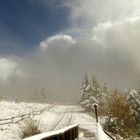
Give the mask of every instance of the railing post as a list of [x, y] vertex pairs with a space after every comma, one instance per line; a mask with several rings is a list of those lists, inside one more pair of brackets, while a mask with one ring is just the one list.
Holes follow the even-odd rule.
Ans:
[[96, 104], [94, 104], [95, 112], [95, 116], [97, 124], [98, 122], [98, 105]]

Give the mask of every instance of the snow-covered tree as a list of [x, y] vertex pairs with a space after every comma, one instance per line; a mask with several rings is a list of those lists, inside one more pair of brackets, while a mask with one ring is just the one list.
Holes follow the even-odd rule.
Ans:
[[135, 121], [140, 123], [140, 118], [139, 120], [140, 116], [140, 98], [139, 93], [135, 90], [130, 89], [126, 89], [124, 92], [124, 93], [126, 97], [128, 102], [130, 103], [132, 112], [135, 120], [137, 120]]
[[101, 110], [102, 107], [103, 109], [104, 104], [106, 101], [106, 96], [105, 98], [106, 94], [105, 92], [107, 92], [107, 87], [104, 87], [104, 89], [101, 87], [99, 83], [95, 77], [96, 76], [93, 76], [91, 81], [92, 85], [92, 92], [93, 90], [92, 95], [98, 102], [95, 102], [99, 104]]
[[101, 86], [100, 86], [98, 81], [97, 80], [95, 76], [93, 76], [91, 82], [92, 84], [93, 94], [99, 101], [102, 95], [101, 94], [102, 89], [101, 91]]
[[[91, 112], [94, 112], [94, 105], [95, 103], [99, 103], [97, 97], [98, 97], [97, 93], [99, 89], [97, 81], [94, 79], [94, 81], [93, 81], [89, 79], [87, 73], [83, 79], [81, 89], [81, 95], [80, 104], [85, 108], [87, 108], [85, 109]], [[94, 82], [94, 86], [93, 84]]]
[[140, 137], [140, 128], [139, 130], [140, 126], [140, 96], [139, 91], [137, 91], [133, 89], [126, 89], [124, 92], [125, 97], [126, 95], [127, 100], [130, 105], [133, 118], [133, 119], [135, 123], [136, 132]]
[[106, 83], [104, 83], [102, 90], [103, 93], [106, 98], [109, 98], [111, 93], [109, 88], [108, 87]]
[[106, 83], [104, 83], [102, 90], [101, 96], [100, 103], [102, 107], [102, 111], [104, 111], [105, 112], [107, 108], [108, 102], [109, 98], [110, 100], [111, 92]]
[[88, 75], [86, 74], [83, 79], [81, 87], [81, 92], [80, 90], [81, 95], [80, 102], [81, 106], [82, 106], [87, 109], [90, 109], [90, 100], [89, 99], [91, 92], [92, 88], [91, 90], [91, 85], [89, 79], [88, 80]]
[[95, 77], [94, 75], [91, 79], [89, 79], [87, 73], [83, 79], [81, 87], [81, 93], [80, 104], [89, 111], [93, 113], [94, 113], [94, 105], [95, 103], [99, 105], [100, 111], [100, 112], [105, 113], [106, 108], [107, 104], [108, 97], [110, 93], [110, 92], [107, 86], [106, 85], [105, 83], [102, 89], [102, 87], [101, 87], [99, 83]]

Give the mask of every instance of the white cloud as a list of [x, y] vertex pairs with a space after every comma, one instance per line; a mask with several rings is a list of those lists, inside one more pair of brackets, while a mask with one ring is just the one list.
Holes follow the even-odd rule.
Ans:
[[107, 20], [111, 20], [122, 19], [122, 18], [138, 16], [140, 15], [140, 1], [138, 0], [119, 0], [115, 1], [109, 0], [103, 1], [105, 0], [78, 0], [79, 2], [78, 6], [74, 6], [73, 4], [72, 15], [73, 20], [86, 19], [88, 19], [83, 23], [90, 22], [94, 23], [99, 21], [99, 22]]
[[[140, 40], [139, 38], [140, 34], [140, 29], [139, 31], [140, 25], [140, 18], [130, 18], [117, 22], [111, 22], [110, 26], [107, 27], [106, 24], [107, 22], [100, 23], [95, 27], [93, 29], [93, 37], [92, 39], [97, 43], [99, 47], [98, 48], [99, 50], [103, 50], [104, 54], [105, 54], [104, 59], [107, 63], [108, 67], [108, 71], [110, 71], [110, 76], [112, 76], [112, 78], [115, 72], [116, 74], [119, 78], [120, 84], [123, 80], [124, 79], [128, 79], [126, 80], [122, 84], [122, 85], [129, 84], [126, 86], [136, 86], [136, 84], [139, 78], [140, 70], [140, 61], [139, 63], [140, 57], [140, 46], [139, 48]], [[116, 78], [114, 76], [114, 79], [118, 79]], [[108, 65], [110, 62], [111, 65], [109, 65]], [[99, 62], [98, 60], [97, 63]]]
[[40, 42], [39, 46], [43, 52], [45, 50], [49, 47], [54, 46], [60, 47], [58, 46], [67, 46], [65, 47], [70, 46], [76, 43], [76, 41], [73, 37], [72, 39], [72, 36], [63, 34], [59, 34], [59, 35], [52, 36], [43, 41]]
[[13, 76], [20, 76], [21, 74], [20, 70], [18, 68], [18, 63], [14, 61], [10, 60], [6, 58], [0, 58], [0, 80], [2, 81], [6, 81], [10, 79], [8, 78], [11, 78]]
[[140, 42], [139, 38], [140, 34], [140, 29], [139, 31], [140, 25], [140, 19], [138, 18], [132, 18], [125, 20], [117, 22], [108, 22], [100, 23], [96, 26], [93, 29], [93, 40], [96, 41], [96, 40], [101, 43], [103, 47], [107, 47], [109, 49], [114, 49], [119, 51], [123, 53], [127, 53], [126, 52], [130, 55], [136, 60], [139, 58], [140, 47], [139, 46]]
[[45, 51], [48, 47], [48, 45], [46, 41], [41, 41], [39, 45], [40, 49], [43, 51]]
[[78, 3], [73, 5], [71, 8], [71, 13], [70, 18], [71, 28], [66, 30], [66, 32], [69, 31], [72, 35], [85, 38], [89, 38], [91, 35], [91, 31], [92, 27], [96, 26], [100, 23], [105, 23], [106, 21], [115, 22], [120, 22], [125, 19], [130, 19], [134, 20], [138, 17], [140, 17], [140, 1], [138, 0], [105, 0], [78, 0], [74, 3]]
[[61, 41], [62, 40], [67, 42], [71, 44], [75, 43], [75, 40], [69, 35], [65, 35], [59, 34], [61, 35], [56, 35], [49, 38], [47, 40], [48, 43], [51, 43], [55, 41]]

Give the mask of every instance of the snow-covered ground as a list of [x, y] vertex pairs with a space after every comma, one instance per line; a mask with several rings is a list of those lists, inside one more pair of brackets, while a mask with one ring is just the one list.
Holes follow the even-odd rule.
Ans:
[[51, 106], [47, 104], [26, 103], [24, 102], [19, 103], [3, 101], [1, 101], [0, 104], [0, 140], [20, 140], [19, 133], [20, 135], [20, 129], [21, 131], [20, 126], [21, 128], [20, 123], [16, 124], [15, 123], [11, 123], [3, 125], [2, 124], [7, 122], [11, 122], [9, 120], [3, 121], [1, 120], [6, 119], [13, 117], [19, 116], [25, 114], [35, 111], [38, 111], [44, 109], [48, 110], [47, 109]]
[[13, 102], [1, 101], [0, 104], [0, 119], [7, 118], [20, 115], [23, 114], [28, 113], [34, 110], [39, 110], [45, 108], [46, 108], [50, 105], [46, 104], [41, 104], [37, 103], [39, 104], [33, 103], [27, 103], [23, 102], [19, 103], [15, 103], [13, 100]]
[[[38, 120], [39, 120], [39, 128], [41, 131], [42, 132], [47, 132], [56, 130], [61, 129], [67, 126], [77, 124], [79, 125], [79, 139], [84, 140], [94, 140], [95, 138], [95, 136], [101, 129], [99, 125], [99, 130], [97, 129], [97, 125], [94, 118], [85, 113], [84, 113], [83, 109], [79, 106], [73, 106], [69, 105], [65, 106], [61, 105], [53, 105], [34, 103], [24, 103], [26, 102], [19, 103], [2, 101], [0, 103], [0, 113], [1, 113], [0, 117], [0, 121], [3, 119], [7, 118], [21, 115], [27, 113], [31, 112], [34, 110], [39, 110], [46, 109], [40, 114], [33, 117]], [[17, 124], [13, 123], [12, 124], [0, 125], [0, 140], [21, 140], [20, 136], [21, 130], [22, 121], [18, 123]]]
[[[80, 128], [89, 131], [94, 132], [94, 126], [95, 120], [86, 114], [82, 112], [82, 109], [78, 106], [72, 106], [54, 105], [54, 106], [46, 104], [32, 103], [27, 103], [23, 102], [19, 103], [3, 101], [1, 101], [0, 104], [0, 111], [1, 115], [0, 116], [0, 120], [17, 116], [31, 112], [33, 111], [45, 109], [43, 113], [34, 117], [35, 119], [39, 120], [39, 127], [42, 132], [48, 132], [53, 130], [57, 130], [65, 127], [69, 125], [76, 124], [82, 124], [78, 126], [80, 127]], [[22, 122], [21, 122], [17, 124], [13, 123], [2, 125], [0, 125], [0, 140], [20, 140], [21, 127], [22, 123]], [[82, 132], [80, 132], [80, 135], [82, 136], [85, 134]]]

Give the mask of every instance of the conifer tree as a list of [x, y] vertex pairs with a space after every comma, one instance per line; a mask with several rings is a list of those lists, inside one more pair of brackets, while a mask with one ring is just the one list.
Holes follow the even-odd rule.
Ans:
[[85, 108], [90, 108], [88, 106], [89, 102], [89, 98], [90, 86], [90, 82], [89, 81], [87, 73], [84, 77], [82, 82], [80, 94], [81, 94], [80, 102], [81, 103], [79, 104]]
[[140, 116], [140, 99], [139, 94], [136, 90], [128, 89], [124, 91], [124, 93], [126, 97], [128, 102], [130, 103], [134, 118], [135, 118], [135, 120], [139, 121], [139, 124], [140, 122], [140, 120], [139, 120]]
[[102, 112], [106, 110], [107, 106], [107, 99], [108, 101], [107, 97], [108, 97], [110, 92], [106, 85], [106, 83], [103, 88], [101, 87], [99, 83], [95, 77], [94, 75], [91, 79], [89, 79], [87, 73], [83, 79], [81, 87], [81, 92], [80, 90], [81, 95], [80, 102], [81, 106], [82, 106], [88, 111], [94, 113], [94, 105], [97, 104], [100, 106], [100, 111]]
[[135, 120], [135, 124], [138, 129], [137, 130], [137, 134], [140, 135], [140, 128], [139, 130], [140, 126], [140, 99], [139, 92], [135, 90], [130, 89], [126, 89], [124, 92], [125, 97], [126, 95], [127, 101], [130, 105], [131, 106], [131, 110], [133, 117], [134, 122]]
[[[81, 88], [81, 95], [80, 104], [87, 110], [91, 112], [95, 111], [94, 110], [94, 104], [97, 103], [98, 103], [97, 97], [96, 96], [96, 92], [94, 91], [98, 90], [97, 86], [93, 86], [92, 82], [93, 81], [89, 80], [87, 73], [83, 79], [83, 80]], [[96, 84], [96, 81], [95, 82]]]
[[97, 100], [95, 101], [99, 101], [94, 103], [100, 103], [100, 102], [102, 98], [102, 89], [100, 85], [95, 76], [93, 76], [91, 81], [92, 87], [92, 96]]
[[111, 92], [107, 86], [107, 84], [105, 82], [104, 85], [102, 89], [102, 96], [101, 101], [100, 101], [102, 105], [102, 109], [105, 110], [107, 109], [107, 103], [110, 98], [111, 94]]

